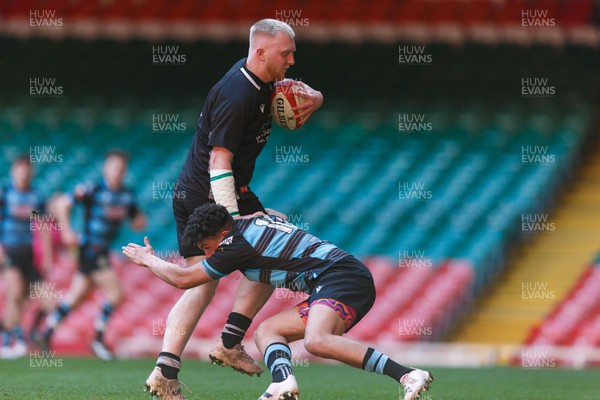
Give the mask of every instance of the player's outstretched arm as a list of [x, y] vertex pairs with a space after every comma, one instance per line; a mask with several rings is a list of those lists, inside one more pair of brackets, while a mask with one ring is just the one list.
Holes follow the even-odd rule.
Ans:
[[147, 225], [147, 218], [145, 214], [144, 213], [140, 211], [135, 215], [131, 221], [130, 225], [132, 230], [139, 231], [146, 229]]
[[209, 282], [213, 280], [204, 270], [199, 263], [189, 267], [183, 268], [177, 265], [164, 260], [158, 257], [153, 254], [153, 249], [147, 237], [144, 237], [144, 247], [134, 243], [130, 243], [122, 248], [123, 253], [132, 260], [135, 264], [146, 267], [160, 279], [169, 284], [180, 289], [188, 289]]

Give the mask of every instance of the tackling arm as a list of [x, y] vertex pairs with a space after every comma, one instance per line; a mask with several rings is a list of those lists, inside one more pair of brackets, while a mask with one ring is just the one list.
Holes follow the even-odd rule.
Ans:
[[153, 254], [153, 249], [147, 237], [144, 237], [144, 246], [132, 243], [122, 247], [123, 253], [132, 260], [135, 264], [147, 267], [152, 273], [165, 282], [179, 289], [187, 289], [198, 286], [214, 280], [205, 271], [203, 267], [198, 263], [187, 268], [183, 268], [178, 265], [168, 262], [158, 257]]

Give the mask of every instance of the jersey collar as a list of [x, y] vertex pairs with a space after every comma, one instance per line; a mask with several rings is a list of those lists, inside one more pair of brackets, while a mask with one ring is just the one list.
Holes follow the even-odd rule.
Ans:
[[248, 80], [257, 90], [266, 89], [270, 89], [270, 85], [269, 83], [265, 83], [253, 73], [248, 69], [246, 67], [244, 63], [244, 66], [240, 67], [240, 70], [242, 73]]

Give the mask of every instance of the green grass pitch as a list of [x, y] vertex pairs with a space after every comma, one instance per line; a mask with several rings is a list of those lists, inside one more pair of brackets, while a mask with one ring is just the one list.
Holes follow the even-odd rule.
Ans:
[[[150, 399], [149, 395], [143, 392], [143, 383], [154, 364], [154, 360], [121, 360], [105, 363], [95, 359], [57, 358], [52, 365], [32, 362], [29, 358], [11, 361], [0, 361], [0, 399]], [[600, 391], [600, 370], [573, 371], [556, 369], [548, 370], [529, 370], [499, 367], [474, 369], [454, 368], [430, 368], [436, 378], [431, 389], [421, 397], [425, 400], [562, 400], [568, 399], [587, 400], [598, 399]], [[313, 363], [294, 369], [299, 382], [302, 400], [400, 400], [399, 386], [389, 378], [339, 365], [321, 365]], [[260, 378], [244, 376], [227, 368], [214, 366], [203, 362], [185, 360], [179, 377], [194, 393], [187, 395], [190, 400], [236, 400], [257, 399], [269, 383], [270, 378], [266, 373]]]

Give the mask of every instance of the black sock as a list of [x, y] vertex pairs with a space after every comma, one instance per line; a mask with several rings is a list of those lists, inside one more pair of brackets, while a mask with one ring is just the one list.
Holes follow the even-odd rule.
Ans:
[[384, 367], [383, 373], [388, 376], [392, 377], [394, 380], [399, 381], [402, 376], [413, 371], [414, 369], [406, 367], [397, 363], [393, 359], [388, 359]]
[[251, 319], [241, 314], [235, 312], [231, 312], [229, 316], [221, 336], [225, 348], [230, 349], [241, 342], [247, 330], [250, 326], [252, 321]]
[[365, 371], [386, 375], [397, 381], [405, 374], [413, 371], [413, 369], [403, 366], [390, 359], [389, 357], [377, 351], [372, 348], [368, 348], [367, 352], [363, 360], [362, 367]]
[[181, 366], [181, 359], [177, 355], [167, 352], [160, 352], [157, 361], [157, 365], [161, 370], [164, 377], [168, 379], [177, 379]]

